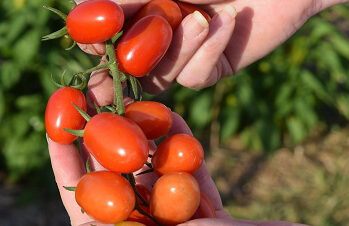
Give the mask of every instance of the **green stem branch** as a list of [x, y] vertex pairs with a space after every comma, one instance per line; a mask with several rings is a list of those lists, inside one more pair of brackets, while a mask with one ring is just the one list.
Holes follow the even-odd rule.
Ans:
[[122, 87], [121, 80], [119, 76], [119, 72], [118, 65], [116, 61], [114, 46], [111, 40], [106, 41], [106, 50], [109, 62], [109, 66], [110, 72], [113, 78], [114, 96], [114, 105], [117, 106], [117, 111], [119, 115], [123, 115], [125, 111], [123, 103], [123, 92]]

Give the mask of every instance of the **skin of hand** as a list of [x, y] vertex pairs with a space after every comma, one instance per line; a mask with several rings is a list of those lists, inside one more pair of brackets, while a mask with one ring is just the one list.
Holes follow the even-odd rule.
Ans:
[[[198, 12], [188, 15], [174, 32], [171, 45], [167, 53], [154, 70], [148, 75], [140, 79], [145, 91], [156, 94], [165, 90], [175, 81], [186, 87], [198, 89], [214, 85], [219, 79], [233, 74], [268, 54], [286, 40], [295, 32], [313, 15], [333, 5], [348, 2], [349, 0], [262, 0], [182, 0], [194, 4], [198, 4], [212, 16], [210, 23]], [[131, 16], [149, 0], [114, 0], [123, 8], [126, 18]], [[90, 45], [78, 45], [85, 51], [91, 54], [105, 55], [105, 47], [102, 43]]]

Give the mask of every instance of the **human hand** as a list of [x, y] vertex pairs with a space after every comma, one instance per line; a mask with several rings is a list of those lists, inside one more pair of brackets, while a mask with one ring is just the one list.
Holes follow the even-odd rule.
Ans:
[[[80, 157], [79, 152], [73, 144], [67, 145], [58, 144], [47, 138], [48, 142], [52, 166], [59, 191], [64, 205], [70, 217], [72, 226], [81, 225], [81, 226], [100, 225], [106, 225], [94, 221], [87, 214], [83, 214], [75, 199], [73, 192], [65, 190], [62, 186], [76, 186], [80, 178], [86, 173], [83, 162], [85, 162], [88, 156], [91, 160], [91, 168], [96, 171], [105, 170], [85, 149], [82, 144], [81, 155]], [[225, 225], [248, 226], [256, 225], [261, 226], [296, 226], [297, 224], [282, 222], [266, 222], [244, 221], [234, 220], [224, 211], [219, 194], [206, 166], [205, 162], [195, 173], [194, 175], [200, 186], [200, 190], [206, 194], [211, 201], [215, 209], [217, 218], [211, 219], [196, 219], [179, 225], [187, 226], [202, 225]], [[177, 114], [173, 113], [173, 125], [168, 135], [171, 135], [179, 133], [184, 133], [192, 135], [190, 129], [182, 118]], [[136, 177], [136, 182], [145, 186], [150, 189], [158, 177], [155, 173], [150, 173]], [[150, 153], [153, 153], [156, 148], [154, 142], [150, 142]]]

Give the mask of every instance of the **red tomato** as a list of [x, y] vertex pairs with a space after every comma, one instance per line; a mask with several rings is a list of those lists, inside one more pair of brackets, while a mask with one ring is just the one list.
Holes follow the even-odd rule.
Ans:
[[83, 210], [89, 215], [100, 222], [107, 223], [116, 223], [125, 220], [131, 213], [135, 206], [135, 195], [131, 186], [126, 179], [116, 173], [108, 171], [99, 171], [86, 174], [81, 178], [76, 188], [75, 195], [76, 201]]
[[196, 211], [199, 205], [200, 201], [200, 191], [199, 186], [197, 182], [193, 176], [187, 173], [173, 173], [164, 175], [158, 179], [153, 188], [151, 196], [150, 207], [151, 215], [157, 220], [161, 223], [166, 224], [176, 224], [184, 222], [190, 219]]
[[112, 171], [126, 173], [133, 172], [141, 168], [147, 160], [149, 151], [148, 142], [142, 130], [132, 121], [124, 117], [108, 112], [103, 112], [105, 113], [98, 114], [91, 118], [86, 124], [84, 134], [84, 142], [87, 149], [103, 167]]
[[165, 174], [175, 172], [181, 172], [194, 173], [201, 165], [203, 161], [204, 156], [204, 152], [202, 147], [199, 141], [198, 141], [192, 136], [185, 134], [176, 134], [169, 137], [160, 144], [154, 154], [152, 158], [152, 163], [154, 170], [160, 174]]
[[177, 3], [181, 11], [183, 18], [184, 18], [188, 15], [195, 12], [195, 11], [199, 11], [206, 19], [209, 23], [211, 19], [211, 18], [205, 11], [192, 4], [183, 2], [177, 1]]
[[120, 40], [120, 41], [116, 48], [116, 56], [121, 70], [127, 73], [137, 77], [145, 76], [148, 73], [153, 69], [165, 54], [169, 46], [172, 39], [172, 29], [168, 22], [162, 16], [151, 15], [153, 16], [148, 16], [141, 19], [132, 26]]
[[107, 0], [89, 0], [81, 3], [71, 10], [67, 17], [66, 21], [68, 34], [70, 35], [72, 39], [79, 43], [89, 44], [103, 42], [111, 38], [120, 31], [123, 25], [124, 21], [124, 15], [122, 9], [115, 2]]
[[[147, 203], [149, 203], [151, 194], [149, 190], [144, 186], [140, 184], [136, 184], [136, 189], [139, 193], [144, 199]], [[142, 204], [144, 203], [137, 197], [136, 199], [137, 203], [141, 205]]]
[[196, 212], [192, 218], [192, 219], [207, 218], [216, 218], [216, 214], [215, 209], [212, 203], [205, 193], [201, 192], [200, 197], [200, 204]]
[[[156, 226], [156, 224], [150, 219], [144, 215], [139, 212], [139, 211], [135, 209], [130, 215], [127, 220], [129, 221], [133, 221], [137, 222], [142, 223], [148, 226]], [[141, 209], [150, 215], [150, 211], [149, 208], [144, 206], [140, 206]]]
[[126, 106], [125, 112], [125, 116], [133, 121], [140, 126], [143, 131], [148, 139], [151, 140], [158, 138], [167, 134], [170, 129], [172, 125], [172, 115], [170, 110], [164, 105], [158, 102], [148, 101], [143, 101], [139, 102], [135, 102], [130, 104]]
[[46, 107], [45, 118], [45, 125], [48, 136], [54, 141], [61, 144], [69, 144], [73, 142], [77, 137], [63, 130], [65, 128], [77, 130], [83, 129], [85, 122], [84, 118], [78, 112], [73, 105], [73, 103], [75, 104], [85, 112], [87, 107], [84, 94], [80, 90], [72, 88], [61, 88], [54, 92], [51, 96], [48, 102]]
[[158, 15], [163, 17], [168, 21], [174, 31], [177, 27], [181, 22], [182, 20], [182, 15], [181, 11], [179, 7], [176, 3], [171, 0], [152, 0], [147, 4], [138, 12], [133, 20], [133, 21], [137, 21], [142, 18], [151, 15]]

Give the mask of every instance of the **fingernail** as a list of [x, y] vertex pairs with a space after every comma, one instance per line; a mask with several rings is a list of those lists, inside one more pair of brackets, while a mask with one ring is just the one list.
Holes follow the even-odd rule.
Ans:
[[230, 5], [228, 5], [224, 7], [224, 10], [229, 13], [232, 17], [233, 18], [235, 18], [237, 14], [237, 13], [236, 9], [232, 6]]
[[194, 11], [193, 15], [195, 19], [199, 24], [205, 28], [209, 27], [209, 24], [205, 17], [198, 11]]

